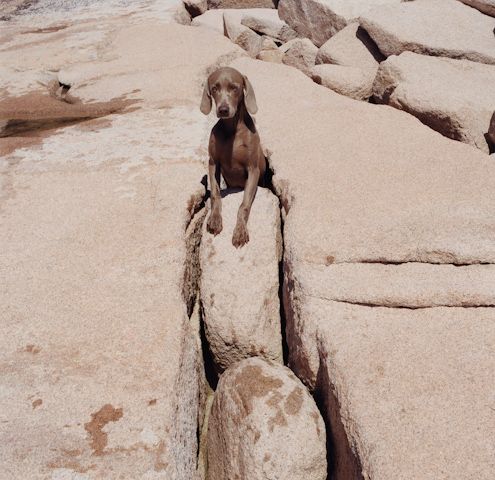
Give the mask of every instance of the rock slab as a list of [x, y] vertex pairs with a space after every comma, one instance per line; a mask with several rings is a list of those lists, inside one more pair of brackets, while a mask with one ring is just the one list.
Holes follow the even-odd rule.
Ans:
[[379, 102], [385, 103], [414, 115], [424, 123], [447, 137], [470, 144], [488, 153], [489, 145], [485, 136], [489, 129], [491, 116], [495, 110], [495, 65], [488, 65], [466, 60], [457, 60], [421, 55], [410, 52], [405, 52], [398, 56], [391, 56], [381, 64], [373, 88], [374, 98]]
[[243, 197], [242, 192], [227, 195], [222, 200], [223, 231], [216, 237], [207, 232], [205, 223], [200, 253], [202, 274], [201, 283], [201, 297], [207, 339], [217, 367], [221, 372], [239, 360], [252, 356], [258, 355], [278, 362], [282, 362], [282, 350], [279, 303], [279, 289], [278, 266], [281, 254], [280, 212], [277, 198], [267, 189], [258, 188], [248, 222], [250, 241], [244, 247], [237, 249], [233, 246], [231, 240], [237, 217], [237, 211]]
[[229, 479], [240, 479], [261, 480], [267, 479], [322, 480], [327, 478], [325, 426], [313, 399], [303, 385], [288, 368], [257, 358], [240, 361], [222, 375], [214, 399], [208, 427], [208, 480]]
[[395, 5], [384, 6], [362, 14], [359, 20], [361, 25], [376, 43], [383, 54], [387, 56], [398, 55], [404, 51], [413, 51], [417, 53], [436, 56], [442, 56], [491, 64], [495, 64], [495, 40], [493, 32], [495, 25], [495, 20], [455, 0], [416, 0]]

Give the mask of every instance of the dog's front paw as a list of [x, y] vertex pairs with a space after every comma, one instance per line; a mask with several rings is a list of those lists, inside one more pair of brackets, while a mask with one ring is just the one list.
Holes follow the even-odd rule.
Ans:
[[208, 232], [216, 236], [217, 235], [222, 231], [222, 220], [221, 215], [213, 213], [211, 213], [207, 223], [207, 228]]
[[233, 246], [237, 248], [239, 248], [249, 242], [249, 236], [247, 228], [245, 224], [243, 223], [238, 223], [235, 228], [233, 233], [232, 242]]

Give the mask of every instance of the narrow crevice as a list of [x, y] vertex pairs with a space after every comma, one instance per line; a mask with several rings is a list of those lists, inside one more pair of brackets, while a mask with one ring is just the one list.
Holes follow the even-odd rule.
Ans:
[[215, 365], [214, 358], [209, 345], [206, 335], [206, 328], [203, 316], [203, 308], [200, 303], [200, 327], [201, 343], [203, 356], [204, 370], [206, 379], [209, 386], [213, 392], [216, 390], [219, 379], [219, 376]]
[[274, 196], [276, 196], [279, 202], [280, 218], [281, 251], [280, 259], [278, 264], [279, 282], [279, 288], [278, 292], [279, 302], [280, 322], [282, 342], [283, 364], [288, 367], [288, 356], [289, 352], [286, 333], [286, 318], [283, 297], [284, 273], [284, 255], [285, 251], [284, 234], [284, 217], [282, 212], [284, 208], [279, 195], [275, 189], [273, 183], [274, 170], [271, 165], [269, 156], [265, 157], [266, 162], [265, 177], [264, 175], [263, 183], [264, 187], [270, 190]]

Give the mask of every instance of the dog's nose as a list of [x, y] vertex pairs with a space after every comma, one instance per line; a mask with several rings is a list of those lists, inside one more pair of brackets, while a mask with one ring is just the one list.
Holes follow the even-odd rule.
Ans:
[[229, 112], [229, 109], [227, 105], [220, 105], [218, 109], [218, 115], [221, 116], [228, 116]]

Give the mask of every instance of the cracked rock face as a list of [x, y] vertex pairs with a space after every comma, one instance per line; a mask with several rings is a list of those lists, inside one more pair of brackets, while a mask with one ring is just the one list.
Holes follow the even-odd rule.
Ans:
[[226, 371], [221, 377], [214, 399], [209, 423], [208, 440], [208, 480], [231, 479], [235, 478], [252, 480], [277, 479], [306, 480], [323, 480], [327, 478], [325, 426], [313, 399], [302, 384], [288, 368], [257, 358], [252, 358], [240, 362]]
[[278, 362], [282, 362], [282, 348], [280, 327], [278, 262], [281, 256], [280, 212], [277, 198], [267, 189], [258, 188], [249, 219], [248, 226], [250, 242], [238, 250], [232, 244], [232, 233], [236, 224], [237, 212], [243, 196], [242, 192], [227, 195], [222, 200], [223, 231], [215, 237], [206, 231], [206, 221], [203, 227], [203, 238], [200, 249], [202, 275], [201, 282], [201, 298], [207, 339], [217, 367], [222, 371], [239, 360], [255, 355], [259, 355]]

